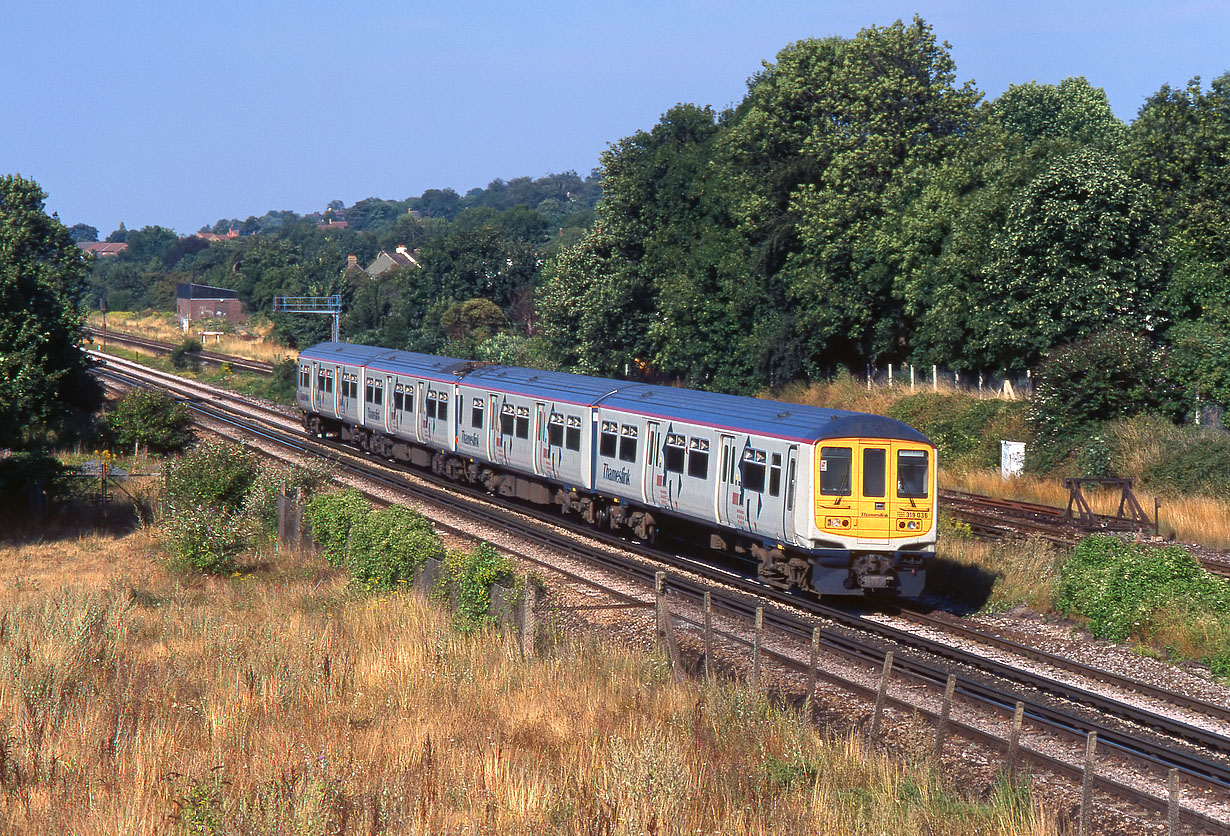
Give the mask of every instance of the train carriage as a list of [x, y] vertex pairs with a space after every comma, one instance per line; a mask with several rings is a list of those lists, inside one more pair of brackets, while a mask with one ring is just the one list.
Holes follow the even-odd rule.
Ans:
[[827, 594], [887, 592], [913, 597], [921, 593], [936, 534], [935, 502], [937, 471], [933, 446], [922, 434], [900, 422], [879, 416], [742, 397], [328, 342], [301, 353], [298, 397], [309, 432], [333, 434], [369, 452], [427, 467], [450, 478], [484, 486], [490, 492], [556, 506], [591, 523], [653, 540], [663, 524], [686, 529], [711, 548], [751, 557], [765, 582]]

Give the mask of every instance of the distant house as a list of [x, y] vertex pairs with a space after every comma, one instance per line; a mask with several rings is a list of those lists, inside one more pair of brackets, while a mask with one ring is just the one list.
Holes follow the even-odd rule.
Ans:
[[403, 246], [398, 246], [393, 253], [381, 251], [373, 262], [365, 268], [365, 272], [373, 278], [391, 269], [411, 266], [420, 267], [416, 257]]
[[318, 229], [346, 229], [348, 226], [348, 222], [341, 220], [334, 220], [331, 218], [325, 222], [321, 222], [317, 224]]
[[91, 253], [98, 257], [112, 257], [116, 256], [128, 248], [128, 243], [80, 242], [76, 245], [83, 253]]
[[182, 324], [204, 319], [221, 319], [233, 322], [241, 322], [247, 319], [242, 303], [238, 298], [235, 290], [191, 283], [178, 283], [176, 297], [177, 315]]
[[201, 232], [195, 233], [195, 237], [212, 242], [230, 240], [239, 236], [239, 232], [231, 227], [226, 234], [218, 234], [206, 232]]

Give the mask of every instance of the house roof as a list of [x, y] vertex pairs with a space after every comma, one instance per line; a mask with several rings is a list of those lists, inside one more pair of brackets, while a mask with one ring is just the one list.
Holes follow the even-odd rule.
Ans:
[[127, 249], [128, 243], [85, 242], [78, 242], [77, 247], [82, 251], [88, 253], [92, 253], [100, 257], [111, 256], [115, 256]]

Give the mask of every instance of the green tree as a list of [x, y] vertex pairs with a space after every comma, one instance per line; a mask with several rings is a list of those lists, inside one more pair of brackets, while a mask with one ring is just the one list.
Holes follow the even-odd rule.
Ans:
[[68, 229], [70, 236], [75, 243], [86, 243], [98, 241], [98, 231], [95, 227], [82, 223], [78, 223]]
[[191, 443], [193, 437], [191, 432], [192, 416], [187, 406], [164, 393], [156, 390], [133, 389], [120, 398], [105, 416], [105, 430], [118, 449], [126, 449], [140, 443], [157, 454], [181, 450]]
[[69, 234], [57, 218], [44, 212], [45, 195], [35, 182], [16, 175], [0, 176], [0, 310], [6, 312], [0, 320], [0, 447], [19, 448], [62, 435], [98, 407], [101, 391], [88, 373], [88, 362], [80, 347], [84, 314], [79, 306], [86, 290], [87, 266]]

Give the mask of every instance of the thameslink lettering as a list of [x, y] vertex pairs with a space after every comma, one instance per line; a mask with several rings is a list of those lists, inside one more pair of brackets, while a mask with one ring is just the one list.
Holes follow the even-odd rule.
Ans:
[[471, 434], [463, 432], [461, 434], [462, 443], [471, 446], [479, 446], [480, 442], [479, 436], [476, 434]]
[[603, 478], [609, 481], [620, 483], [624, 485], [630, 485], [631, 478], [631, 474], [628, 468], [623, 468], [619, 470], [615, 470], [605, 463], [603, 463]]

